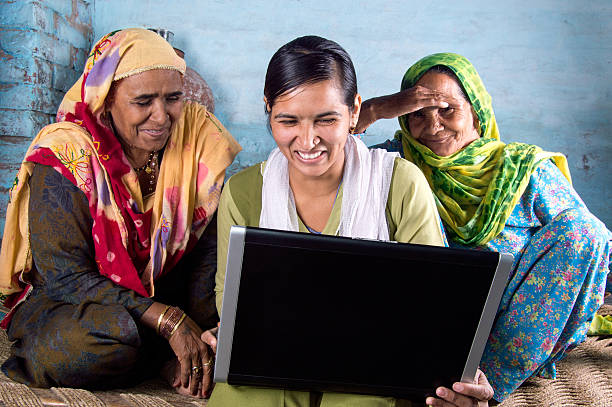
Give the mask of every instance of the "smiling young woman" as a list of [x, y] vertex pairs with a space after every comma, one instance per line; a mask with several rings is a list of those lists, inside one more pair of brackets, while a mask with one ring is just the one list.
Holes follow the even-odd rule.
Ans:
[[[256, 226], [274, 229], [444, 246], [444, 239], [432, 194], [422, 173], [411, 163], [383, 150], [369, 150], [360, 139], [350, 134], [357, 123], [362, 100], [358, 93], [354, 68], [346, 51], [336, 43], [319, 37], [307, 36], [291, 41], [276, 52], [269, 63], [264, 90], [266, 110], [272, 135], [278, 147], [272, 151], [266, 161], [246, 169], [228, 180], [221, 195], [218, 216], [218, 265], [215, 290], [218, 310], [221, 310], [230, 226], [235, 225]], [[233, 386], [217, 383], [208, 406], [248, 405], [253, 406], [288, 405], [303, 406], [407, 406], [405, 401], [372, 396], [308, 392]], [[481, 374], [481, 381], [465, 392], [479, 391], [484, 395], [488, 390], [485, 377]], [[447, 389], [445, 399], [455, 399], [463, 403], [471, 402], [470, 398]], [[203, 337], [214, 350], [216, 345], [214, 337], [208, 331]]]

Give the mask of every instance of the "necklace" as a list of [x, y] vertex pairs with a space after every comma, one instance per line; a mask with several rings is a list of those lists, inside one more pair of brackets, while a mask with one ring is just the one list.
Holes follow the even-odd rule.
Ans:
[[141, 189], [143, 189], [143, 196], [148, 195], [154, 192], [155, 190], [156, 183], [158, 171], [157, 172], [158, 162], [158, 151], [152, 151], [150, 154], [146, 164], [141, 167], [134, 169], [138, 176], [141, 185]]

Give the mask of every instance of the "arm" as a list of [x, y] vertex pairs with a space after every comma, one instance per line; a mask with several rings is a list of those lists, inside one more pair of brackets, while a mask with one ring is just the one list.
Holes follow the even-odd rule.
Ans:
[[[109, 279], [99, 274], [94, 257], [94, 247], [91, 234], [92, 222], [86, 197], [78, 188], [51, 167], [36, 164], [30, 182], [30, 235], [33, 258], [37, 273], [34, 284], [43, 288], [49, 297], [57, 301], [73, 304], [89, 302], [111, 305], [119, 304], [125, 307], [135, 320], [154, 330], [156, 330], [158, 318], [167, 306], [149, 298], [143, 297], [131, 290], [117, 285]], [[206, 344], [199, 339], [202, 331], [190, 318], [186, 318], [169, 340], [170, 345], [181, 363], [181, 380], [185, 389], [189, 383], [189, 375], [192, 364], [201, 366], [210, 360]], [[204, 375], [203, 391], [207, 391], [210, 381], [210, 375]], [[192, 381], [190, 390], [193, 395], [197, 390], [197, 383]]]
[[527, 190], [524, 194], [524, 198], [532, 209], [534, 214], [542, 225], [550, 223], [557, 215], [565, 210], [573, 208], [589, 211], [586, 206], [578, 194], [558, 168], [551, 160], [547, 160], [538, 167], [531, 176], [530, 183]]
[[224, 288], [229, 240], [229, 235], [231, 226], [236, 225], [247, 225], [246, 221], [238, 209], [234, 201], [232, 194], [232, 178], [226, 184], [221, 195], [218, 210], [217, 237], [218, 235], [217, 254], [217, 272], [215, 278], [215, 287], [216, 305], [219, 315], [221, 314], [222, 302]]
[[422, 172], [413, 164], [401, 158], [396, 158], [387, 204], [387, 219], [389, 226], [389, 232], [391, 240], [402, 242], [441, 246], [445, 246], [444, 232], [441, 230], [439, 217], [431, 190]]
[[32, 253], [35, 267], [38, 273], [35, 284], [43, 287], [47, 295], [54, 300], [72, 304], [91, 302], [102, 304], [122, 304], [137, 321], [154, 301], [141, 296], [132, 290], [118, 286], [113, 281], [99, 274], [94, 257], [94, 247], [91, 233], [92, 223], [87, 200], [83, 192], [51, 167], [36, 164], [30, 182], [29, 226]]
[[362, 133], [372, 124], [379, 119], [389, 119], [404, 115], [421, 109], [427, 107], [434, 106], [444, 108], [448, 107], [449, 103], [458, 103], [453, 98], [439, 92], [420, 86], [414, 86], [414, 87], [389, 95], [372, 98], [363, 102], [355, 132]]

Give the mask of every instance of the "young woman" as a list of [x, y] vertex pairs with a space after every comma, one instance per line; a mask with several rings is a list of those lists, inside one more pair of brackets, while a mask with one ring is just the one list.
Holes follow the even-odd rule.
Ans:
[[[267, 161], [246, 169], [229, 179], [221, 196], [218, 214], [218, 269], [216, 277], [217, 306], [220, 312], [224, 283], [229, 230], [232, 225], [256, 226], [286, 230], [437, 245], [444, 245], [444, 237], [431, 191], [422, 173], [411, 163], [383, 150], [368, 150], [364, 143], [351, 134], [359, 117], [361, 98], [357, 92], [355, 71], [349, 56], [338, 44], [320, 37], [308, 36], [292, 41], [280, 48], [271, 59], [267, 71], [264, 92], [265, 106], [272, 134], [278, 146], [269, 156]], [[409, 402], [382, 397], [329, 393], [302, 392], [216, 384], [209, 406], [244, 405], [256, 406], [289, 405], [304, 406], [319, 405], [384, 406], [405, 405]], [[485, 406], [493, 391], [480, 371], [477, 384], [454, 383], [453, 389], [439, 388], [436, 393], [443, 399], [428, 398], [427, 403], [435, 405], [462, 405], [466, 403], [483, 402]], [[214, 349], [216, 343], [208, 331], [203, 337]]]

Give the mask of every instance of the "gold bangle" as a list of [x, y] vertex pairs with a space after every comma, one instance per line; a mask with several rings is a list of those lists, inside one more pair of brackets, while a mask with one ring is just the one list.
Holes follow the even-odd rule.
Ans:
[[169, 310], [170, 306], [168, 305], [160, 315], [159, 315], [157, 323], [156, 330], [157, 334], [161, 333], [160, 332], [160, 328], [162, 320], [164, 316], [167, 312]]
[[168, 337], [168, 339], [172, 337], [172, 336], [178, 328], [182, 323], [184, 320], [186, 316], [186, 313], [183, 313], [181, 317], [173, 328]]

